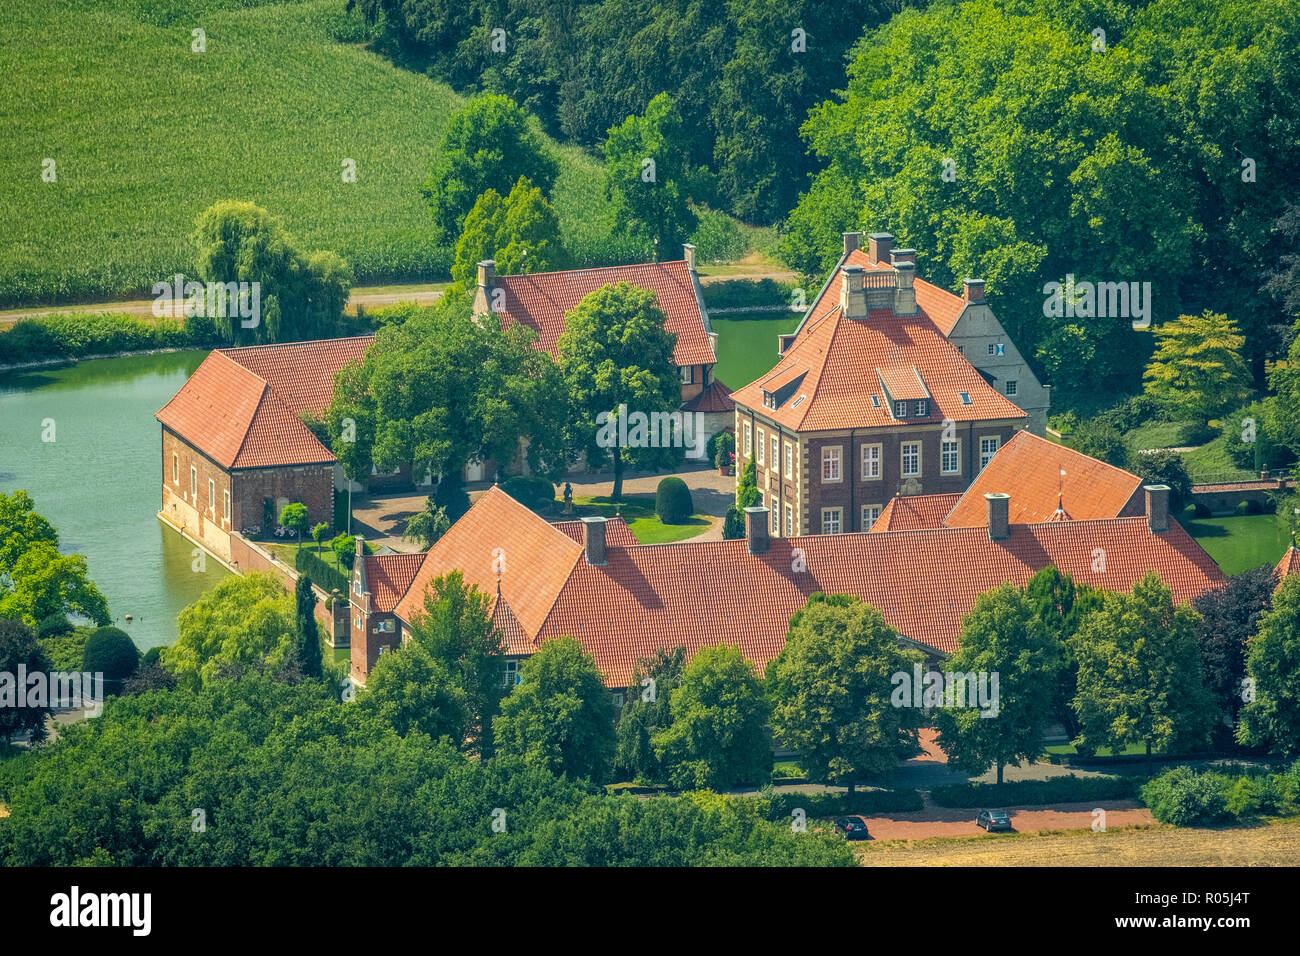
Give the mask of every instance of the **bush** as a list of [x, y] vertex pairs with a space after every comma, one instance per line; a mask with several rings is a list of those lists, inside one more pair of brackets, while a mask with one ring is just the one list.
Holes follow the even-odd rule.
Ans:
[[[1274, 439], [1278, 432], [1276, 398], [1271, 397], [1251, 404], [1223, 417], [1221, 423], [1224, 449], [1237, 467], [1253, 471], [1260, 469], [1274, 469], [1290, 463], [1294, 457], [1289, 448]], [[1253, 419], [1253, 437], [1247, 421]], [[1254, 439], [1247, 441], [1248, 436]]]
[[501, 484], [501, 489], [517, 501], [535, 511], [547, 509], [554, 504], [556, 493], [555, 485], [543, 477], [537, 476], [512, 476]]
[[19, 320], [0, 334], [0, 364], [19, 364], [50, 359], [71, 358], [164, 348], [208, 347], [220, 344], [211, 322], [181, 322], [148, 319], [121, 313], [95, 313], [76, 312]]
[[122, 682], [136, 674], [140, 660], [139, 652], [129, 635], [116, 627], [104, 626], [96, 629], [87, 639], [83, 656], [82, 670], [91, 673], [102, 673], [106, 688], [120, 688]]
[[337, 590], [343, 594], [347, 594], [349, 589], [349, 578], [327, 563], [314, 550], [302, 549], [295, 555], [295, 568], [327, 592]]
[[1255, 781], [1248, 777], [1242, 777], [1237, 780], [1227, 793], [1225, 805], [1226, 812], [1236, 818], [1248, 817], [1257, 815], [1260, 809], [1260, 787]]
[[49, 658], [51, 669], [63, 671], [78, 671], [82, 669], [86, 644], [89, 637], [96, 629], [92, 626], [76, 627], [66, 634], [40, 638], [39, 642]]
[[1226, 791], [1227, 778], [1218, 774], [1198, 773], [1185, 765], [1171, 769], [1150, 781], [1141, 788], [1140, 795], [1158, 821], [1179, 826], [1205, 825], [1220, 822], [1228, 817]]
[[808, 793], [787, 792], [777, 793], [769, 785], [760, 790], [761, 813], [772, 822], [789, 822], [794, 809], [802, 809], [808, 818], [836, 816], [846, 814], [872, 814], [917, 811], [923, 809], [923, 800], [915, 790], [857, 790], [851, 798], [847, 793], [830, 792]]
[[1121, 432], [1127, 432], [1147, 423], [1163, 420], [1165, 416], [1159, 404], [1153, 399], [1143, 394], [1131, 397], [1097, 414], [1092, 421], [1115, 429]]
[[1190, 497], [1192, 483], [1180, 454], [1169, 450], [1139, 451], [1133, 462], [1133, 471], [1143, 479], [1144, 484], [1164, 484], [1170, 487], [1170, 510], [1173, 514], [1182, 509]]
[[745, 514], [735, 506], [728, 509], [724, 519], [723, 534], [723, 539], [727, 540], [744, 538], [746, 535]]
[[1092, 419], [1076, 428], [1072, 434], [1070, 444], [1075, 450], [1120, 468], [1128, 468], [1128, 450], [1121, 433], [1114, 427], [1096, 419]]
[[790, 306], [798, 283], [792, 281], [778, 282], [771, 279], [733, 279], [726, 281], [702, 284], [703, 298], [707, 309], [784, 306]]
[[657, 488], [655, 511], [663, 524], [682, 524], [694, 514], [693, 502], [688, 488], [682, 479], [670, 476], [661, 480]]
[[1071, 774], [1044, 780], [1010, 781], [999, 784], [969, 784], [936, 787], [930, 792], [934, 803], [939, 806], [953, 808], [979, 808], [994, 805], [1035, 805], [1102, 800], [1130, 799], [1137, 795], [1141, 783], [1138, 777], [1093, 777], [1081, 778]]
[[64, 613], [53, 613], [40, 621], [37, 630], [37, 637], [42, 639], [65, 635], [73, 632], [73, 626]]
[[735, 449], [735, 439], [732, 433], [723, 431], [710, 438], [708, 453], [715, 466], [720, 468], [731, 465]]
[[350, 572], [352, 570], [355, 559], [356, 545], [356, 539], [354, 535], [340, 534], [330, 541], [330, 547], [335, 552], [340, 564]]

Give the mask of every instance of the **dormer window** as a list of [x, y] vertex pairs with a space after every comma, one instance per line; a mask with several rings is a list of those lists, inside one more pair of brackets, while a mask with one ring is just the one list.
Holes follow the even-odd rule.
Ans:
[[907, 417], [908, 402], [904, 400], [900, 400], [894, 402], [894, 417], [897, 419], [902, 419]]
[[927, 399], [915, 400], [915, 416], [920, 417], [928, 417], [929, 413], [928, 403]]
[[972, 401], [969, 392], [963, 392], [965, 391], [959, 393], [960, 400], [963, 405], [971, 405]]

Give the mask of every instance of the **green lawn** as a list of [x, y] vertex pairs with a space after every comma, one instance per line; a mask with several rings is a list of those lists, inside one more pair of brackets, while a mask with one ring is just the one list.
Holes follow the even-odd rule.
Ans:
[[[7, 6], [0, 50], [7, 92], [0, 106], [0, 207], [6, 210], [6, 228], [0, 231], [0, 305], [26, 305], [147, 295], [154, 282], [176, 272], [193, 272], [190, 237], [196, 215], [218, 199], [251, 200], [279, 215], [303, 248], [331, 248], [349, 261], [361, 283], [445, 278], [449, 254], [435, 248], [421, 190], [448, 116], [464, 99], [445, 85], [397, 67], [363, 47], [360, 15], [346, 13], [344, 0], [31, 0]], [[610, 225], [601, 163], [573, 147], [556, 147], [563, 168], [554, 195], [565, 241], [581, 247]], [[191, 29], [206, 31], [206, 52], [191, 52]], [[342, 182], [343, 160], [356, 161], [356, 182]], [[42, 161], [54, 159], [56, 182], [42, 182]]]
[[1276, 564], [1290, 543], [1288, 529], [1275, 514], [1254, 515], [1182, 520], [1183, 527], [1195, 538], [1226, 574], [1232, 575], [1265, 564]]
[[622, 502], [616, 503], [606, 496], [574, 498], [574, 502], [578, 515], [599, 515], [610, 517], [620, 514], [639, 544], [653, 544], [673, 542], [695, 537], [708, 529], [714, 519], [706, 515], [694, 514], [684, 524], [667, 525], [660, 521], [654, 510], [654, 497], [649, 495], [625, 496]]
[[1208, 443], [1182, 454], [1183, 461], [1193, 482], [1212, 480], [1218, 481], [1249, 480], [1258, 478], [1258, 473], [1252, 470], [1239, 468], [1228, 454], [1222, 436]]
[[722, 317], [711, 317], [710, 321], [718, 336], [718, 362], [715, 368], [715, 376], [733, 390], [743, 387], [772, 369], [778, 361], [777, 335], [793, 332], [802, 317], [799, 313], [738, 313]]
[[1199, 422], [1191, 421], [1168, 422], [1158, 421], [1141, 426], [1127, 433], [1124, 437], [1127, 445], [1133, 453], [1140, 450], [1184, 447], [1200, 445], [1216, 436], [1216, 431]]

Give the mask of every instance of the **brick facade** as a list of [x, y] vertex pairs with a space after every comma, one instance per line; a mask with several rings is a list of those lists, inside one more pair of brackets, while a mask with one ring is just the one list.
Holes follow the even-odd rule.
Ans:
[[230, 495], [231, 514], [226, 514], [226, 497], [231, 491], [231, 475], [215, 462], [164, 426], [162, 430], [161, 454], [162, 496], [161, 509], [164, 517], [214, 554], [226, 561], [231, 561], [229, 531], [238, 529], [234, 495]]

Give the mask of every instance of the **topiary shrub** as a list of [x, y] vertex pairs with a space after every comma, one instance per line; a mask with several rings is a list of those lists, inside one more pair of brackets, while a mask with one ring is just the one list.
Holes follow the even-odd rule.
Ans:
[[39, 623], [37, 631], [37, 637], [42, 639], [56, 637], [72, 633], [73, 625], [63, 613], [54, 613], [42, 619]]
[[743, 512], [733, 506], [727, 512], [724, 520], [723, 539], [728, 540], [744, 538], [746, 534], [745, 516]]
[[124, 681], [136, 673], [140, 660], [139, 652], [129, 635], [116, 627], [104, 626], [96, 629], [87, 640], [81, 668], [86, 672], [103, 674], [106, 690], [119, 690]]
[[664, 524], [683, 524], [694, 512], [693, 503], [689, 489], [682, 479], [671, 476], [661, 480], [657, 488], [655, 512]]
[[554, 484], [539, 476], [511, 476], [500, 485], [501, 489], [517, 501], [529, 508], [536, 511], [547, 509], [554, 504], [556, 492]]
[[1141, 797], [1158, 821], [1179, 826], [1190, 826], [1218, 823], [1228, 818], [1226, 787], [1226, 778], [1216, 774], [1198, 773], [1185, 765], [1168, 771], [1145, 784], [1141, 790]]

